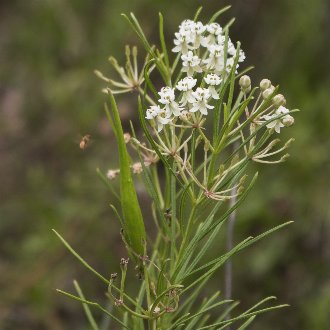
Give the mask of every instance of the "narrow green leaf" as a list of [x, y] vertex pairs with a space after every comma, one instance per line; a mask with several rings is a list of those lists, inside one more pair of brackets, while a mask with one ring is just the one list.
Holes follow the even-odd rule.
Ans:
[[197, 10], [194, 16], [194, 19], [192, 19], [196, 22], [203, 8], [201, 5]]
[[[230, 315], [231, 312], [240, 304], [239, 301], [235, 301], [234, 303], [222, 313], [219, 315], [215, 322], [216, 323], [217, 323], [223, 320]], [[229, 322], [224, 326], [220, 328], [217, 327], [216, 329], [225, 329], [227, 326], [232, 324], [232, 322]]]
[[164, 34], [164, 23], [163, 16], [159, 11], [159, 31], [161, 46], [164, 57], [164, 60], [167, 67], [168, 72], [169, 74], [170, 66], [169, 61], [166, 44]]
[[190, 323], [186, 325], [188, 326], [185, 328], [191, 330], [195, 329], [195, 325], [203, 314], [206, 313], [211, 310], [224, 304], [226, 304], [232, 302], [232, 300], [223, 300], [221, 301], [216, 303], [212, 305], [208, 302], [208, 304], [205, 304], [201, 310], [197, 313], [196, 314], [189, 317], [185, 320], [187, 321], [190, 319], [191, 319]]
[[[89, 304], [87, 304], [83, 302], [82, 305], [86, 316], [92, 329], [95, 330], [99, 330], [99, 328], [94, 318], [88, 305]], [[79, 296], [82, 300], [86, 300], [82, 291], [77, 281], [75, 280], [73, 281], [74, 285], [74, 286]]]
[[167, 330], [171, 330], [176, 329], [180, 326], [185, 324], [186, 317], [187, 318], [190, 314], [191, 313], [187, 313], [183, 315], [174, 322]]
[[256, 317], [256, 315], [255, 315], [253, 316], [252, 316], [240, 326], [237, 330], [243, 330], [247, 328], [253, 321]]
[[144, 68], [144, 77], [146, 84], [150, 90], [152, 92], [155, 99], [158, 99], [159, 97], [158, 93], [153, 83], [151, 82], [149, 74], [149, 70], [151, 66], [156, 62], [154, 61], [156, 60], [152, 59], [151, 60], [147, 62]]
[[116, 198], [118, 200], [120, 200], [119, 196], [115, 190], [114, 189], [108, 178], [105, 176], [99, 168], [97, 168], [96, 171], [98, 175], [102, 181], [111, 192]]
[[124, 222], [118, 211], [114, 205], [112, 204], [110, 204], [110, 206], [116, 216], [120, 223], [123, 228], [124, 226]]
[[222, 14], [231, 8], [231, 5], [229, 5], [225, 7], [216, 12], [211, 18], [208, 23], [209, 24], [213, 22]]
[[[207, 271], [198, 278], [193, 282], [184, 288], [182, 292], [183, 293], [187, 291], [192, 288], [204, 279], [209, 279], [214, 273], [216, 271], [224, 264], [226, 260], [227, 260], [233, 255], [239, 251], [240, 251], [242, 246], [249, 240], [252, 238], [250, 237], [245, 240], [244, 241], [237, 245], [224, 256]], [[188, 274], [182, 281], [190, 276], [190, 274]]]
[[56, 291], [59, 293], [64, 295], [70, 298], [81, 302], [88, 305], [93, 306], [99, 309], [106, 314], [116, 321], [125, 328], [128, 329], [129, 329], [123, 322], [112, 314], [107, 311], [107, 310], [97, 303], [95, 302], [88, 301], [86, 300], [71, 294], [62, 290], [57, 289]]
[[73, 249], [70, 245], [56, 230], [52, 229], [52, 230], [56, 235], [62, 242], [71, 253], [88, 269], [98, 277], [106, 284], [109, 285], [110, 282], [93, 268]]
[[267, 308], [250, 313], [233, 318], [229, 320], [224, 321], [212, 324], [213, 325], [205, 326], [198, 329], [200, 330], [205, 329], [209, 329], [213, 327], [217, 327], [217, 326], [225, 324], [231, 322], [239, 320], [250, 317], [256, 315], [260, 314], [274, 310], [290, 306], [286, 304], [282, 304], [284, 305], [279, 305]]

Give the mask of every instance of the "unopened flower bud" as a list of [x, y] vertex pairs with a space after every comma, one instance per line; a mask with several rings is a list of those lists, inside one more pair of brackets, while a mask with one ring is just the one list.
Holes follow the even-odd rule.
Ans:
[[132, 166], [132, 169], [134, 174], [138, 174], [142, 173], [143, 168], [141, 163], [139, 162], [138, 163], [134, 163]]
[[112, 169], [108, 170], [107, 174], [107, 178], [110, 180], [111, 180], [115, 179], [119, 172], [119, 170], [110, 170]]
[[154, 308], [153, 313], [155, 314], [159, 314], [160, 310], [160, 309], [158, 306]]
[[284, 106], [286, 104], [286, 100], [284, 96], [282, 94], [278, 94], [274, 96], [272, 100], [273, 104], [277, 107]]
[[291, 143], [295, 141], [295, 140], [296, 139], [292, 138], [290, 139], [285, 143], [284, 147], [287, 148], [291, 145]]
[[241, 187], [245, 182], [248, 176], [248, 175], [245, 174], [245, 175], [240, 179], [239, 184]]
[[129, 259], [121, 258], [120, 264], [123, 265], [123, 266], [128, 264]]
[[264, 91], [270, 87], [271, 85], [271, 81], [268, 79], [262, 79], [260, 83], [260, 88], [263, 92]]
[[237, 191], [238, 196], [239, 195], [242, 194], [245, 188], [243, 187], [245, 186], [240, 186]]
[[124, 133], [124, 140], [126, 144], [130, 141], [131, 137], [132, 136], [128, 133]]
[[291, 115], [287, 115], [282, 118], [282, 123], [287, 127], [292, 126], [294, 123], [294, 119]]
[[222, 163], [219, 167], [218, 172], [218, 173], [221, 177], [225, 169], [225, 167]]
[[264, 99], [268, 99], [273, 93], [275, 88], [273, 87], [275, 86], [270, 86], [270, 87], [263, 91], [262, 95]]
[[138, 50], [136, 46], [133, 46], [132, 51], [133, 57], [136, 57], [138, 52]]
[[251, 90], [251, 85], [245, 89], [244, 90], [243, 92], [245, 93], [249, 93]]
[[241, 76], [239, 80], [239, 84], [241, 87], [246, 88], [250, 86], [251, 84], [251, 80], [249, 76], [245, 75], [244, 75], [242, 76]]
[[251, 89], [251, 80], [249, 76], [245, 75], [243, 75], [239, 80], [239, 85], [241, 86], [241, 90], [244, 92], [249, 92]]
[[129, 57], [131, 53], [131, 51], [129, 45], [126, 45], [125, 48], [125, 53], [127, 57]]
[[287, 152], [287, 154], [283, 155], [280, 160], [282, 162], [286, 161], [289, 157], [290, 156]]

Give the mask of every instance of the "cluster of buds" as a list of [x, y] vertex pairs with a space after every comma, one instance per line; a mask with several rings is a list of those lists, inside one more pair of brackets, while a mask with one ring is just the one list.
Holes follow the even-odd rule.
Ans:
[[[289, 114], [290, 110], [285, 107], [286, 103], [285, 97], [281, 94], [277, 94], [272, 97], [271, 102], [272, 100], [272, 106], [269, 107], [267, 113], [260, 117], [261, 120], [257, 121], [260, 125], [266, 121], [270, 121], [266, 126], [267, 128], [272, 129], [277, 133], [280, 133], [281, 128], [286, 127], [292, 126], [294, 123], [294, 118]], [[271, 81], [267, 79], [263, 79], [260, 83], [260, 88], [262, 97], [265, 101], [273, 95], [276, 87], [272, 85]]]
[[[137, 162], [133, 164], [132, 163], [131, 167], [133, 174], [141, 174], [143, 170], [143, 168], [141, 162]], [[109, 169], [106, 175], [109, 180], [113, 180], [120, 174], [120, 170], [118, 169]]]
[[236, 49], [230, 38], [226, 38], [223, 29], [218, 23], [214, 23], [203, 25], [202, 22], [195, 22], [191, 20], [184, 20], [179, 27], [179, 31], [175, 33], [174, 47], [172, 51], [181, 53], [181, 71], [186, 73], [186, 77], [178, 81], [175, 87], [165, 86], [158, 92], [159, 96], [158, 103], [150, 106], [146, 112], [146, 119], [156, 123], [158, 132], [162, 130], [164, 126], [176, 121], [179, 118], [184, 120], [189, 113], [197, 113], [201, 116], [208, 116], [208, 111], [214, 108], [213, 102], [219, 99], [219, 91], [223, 80], [228, 74], [236, 63], [236, 70], [239, 62], [244, 62], [245, 56], [244, 51]]
[[127, 267], [129, 260], [129, 258], [125, 259], [126, 258], [121, 258], [120, 265], [125, 266], [126, 265]]

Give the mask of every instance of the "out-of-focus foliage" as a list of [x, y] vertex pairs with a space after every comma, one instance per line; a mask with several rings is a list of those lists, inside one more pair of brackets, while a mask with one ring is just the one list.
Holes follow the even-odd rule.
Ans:
[[[181, 20], [191, 17], [199, 4], [204, 6], [202, 17], [208, 17], [215, 10], [226, 5], [229, 1], [164, 0], [116, 1], [14, 0], [0, 3], [0, 201], [0, 286], [0, 329], [87, 329], [80, 305], [56, 295], [54, 287], [72, 290], [71, 278], [78, 277], [88, 296], [103, 295], [104, 288], [72, 259], [51, 233], [50, 228], [54, 227], [101, 272], [107, 274], [118, 269], [118, 262], [124, 251], [117, 224], [108, 206], [110, 197], [95, 172], [96, 166], [104, 170], [118, 165], [114, 151], [113, 136], [101, 111], [104, 98], [100, 92], [103, 84], [92, 74], [95, 67], [106, 73], [110, 69], [106, 59], [110, 54], [123, 58], [124, 43], [137, 43], [135, 36], [121, 16], [121, 12], [135, 12], [148, 36], [156, 42], [158, 11], [163, 11], [169, 40]], [[261, 317], [253, 324], [253, 329], [327, 329], [329, 324], [330, 292], [330, 211], [329, 202], [330, 158], [330, 113], [329, 108], [330, 72], [330, 16], [330, 6], [327, 0], [294, 0], [288, 1], [236, 0], [227, 18], [234, 16], [238, 19], [232, 29], [233, 40], [240, 40], [247, 55], [247, 65], [257, 65], [251, 76], [254, 82], [267, 78], [280, 85], [288, 101], [288, 107], [296, 107], [302, 110], [296, 117], [296, 126], [289, 131], [296, 139], [287, 163], [262, 169], [258, 184], [240, 211], [236, 233], [237, 240], [289, 219], [294, 219], [296, 224], [234, 258], [234, 298], [242, 301], [242, 309], [264, 296], [275, 294], [294, 307]], [[137, 111], [130, 101], [119, 97], [119, 107], [126, 118], [137, 120]], [[80, 135], [92, 134], [93, 142], [84, 152], [78, 146]], [[224, 284], [220, 277], [214, 280], [211, 290]], [[141, 191], [141, 200], [147, 197]], [[143, 203], [145, 212], [149, 204]]]

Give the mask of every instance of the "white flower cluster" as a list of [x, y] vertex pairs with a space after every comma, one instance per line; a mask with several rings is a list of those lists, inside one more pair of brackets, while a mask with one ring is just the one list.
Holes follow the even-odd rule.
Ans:
[[[198, 112], [203, 115], [207, 115], [209, 110], [215, 107], [208, 103], [219, 98], [217, 88], [219, 89], [223, 77], [227, 75], [233, 67], [237, 51], [230, 38], [226, 41], [222, 27], [217, 23], [213, 23], [204, 25], [200, 22], [195, 22], [191, 20], [186, 20], [181, 23], [178, 30], [175, 35], [173, 52], [181, 53], [182, 67], [181, 71], [188, 75], [180, 80], [174, 88], [168, 87], [163, 87], [159, 93], [158, 105], [154, 105], [148, 108], [146, 114], [146, 118], [150, 120], [155, 120], [159, 131], [163, 130], [163, 126], [171, 122], [175, 117], [182, 117], [190, 113]], [[240, 50], [238, 57], [238, 62], [243, 62], [245, 58], [244, 52]], [[205, 72], [206, 75], [203, 80], [196, 75]], [[178, 95], [179, 100], [176, 99], [175, 91], [178, 91]], [[200, 86], [195, 88], [199, 80]], [[227, 54], [224, 53], [227, 48]]]

